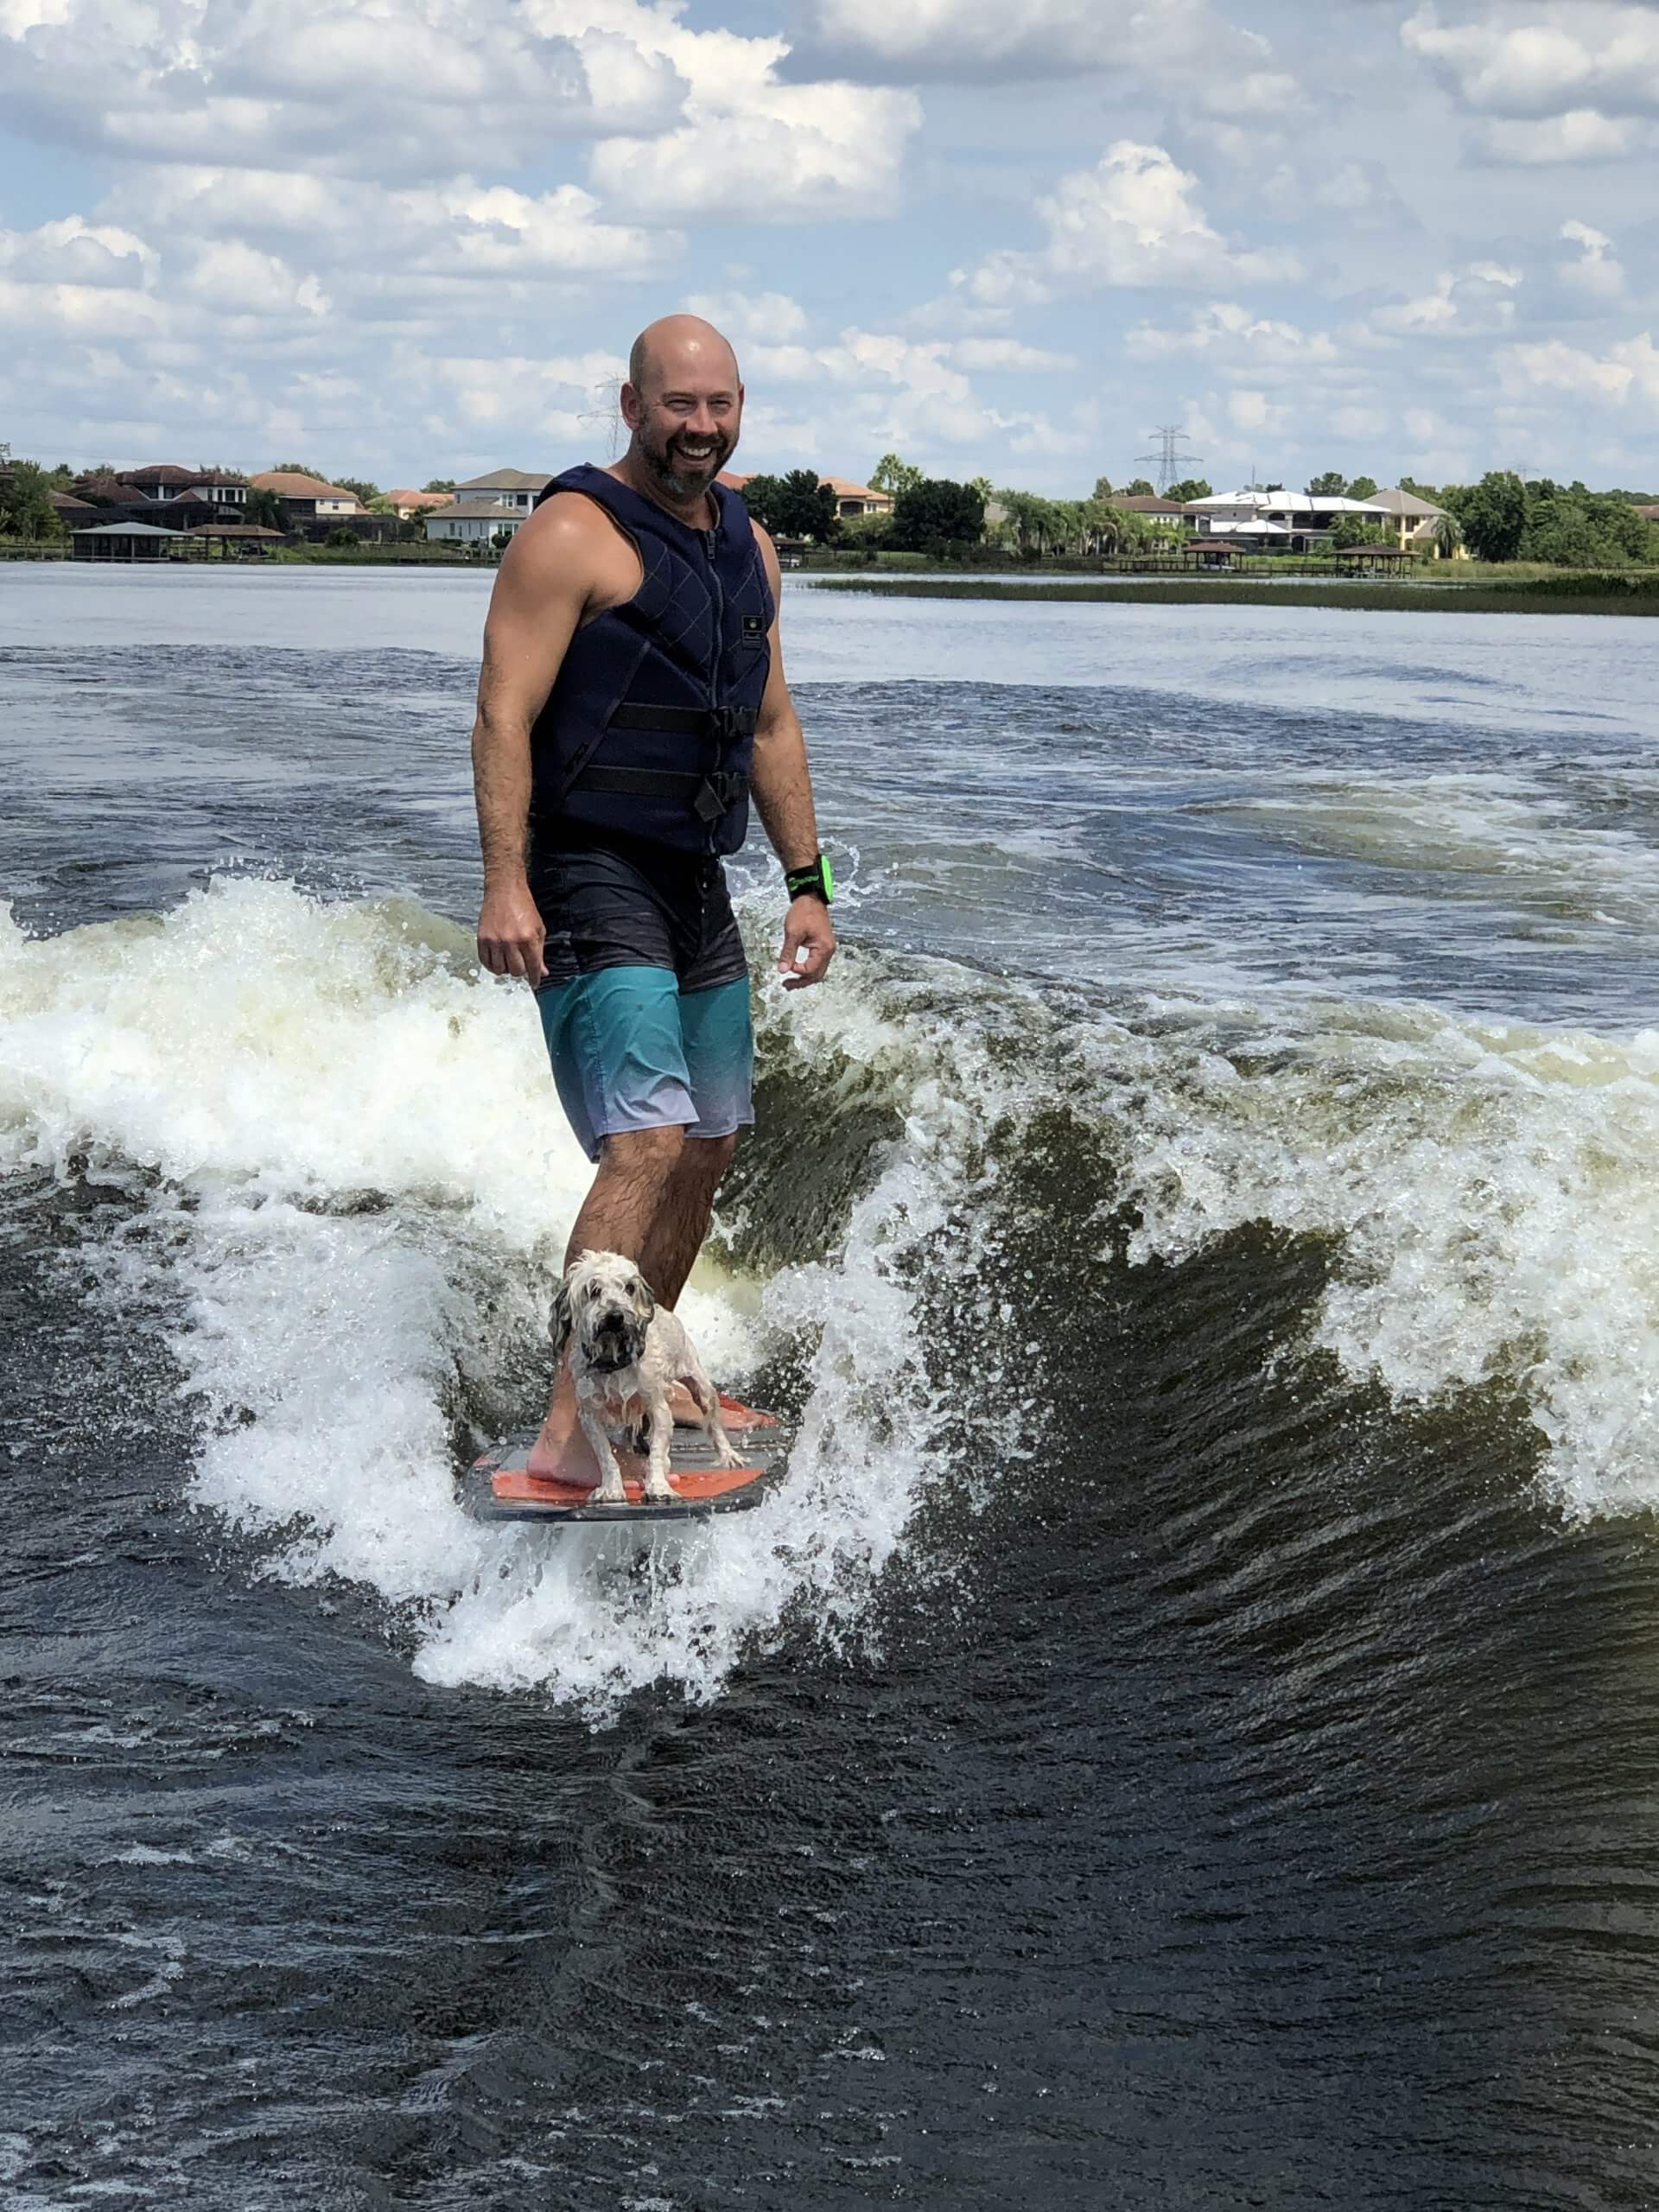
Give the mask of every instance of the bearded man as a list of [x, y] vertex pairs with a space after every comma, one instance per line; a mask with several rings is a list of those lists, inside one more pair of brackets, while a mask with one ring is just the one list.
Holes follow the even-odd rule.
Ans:
[[[779, 565], [772, 543], [717, 476], [737, 445], [744, 395], [732, 346], [702, 319], [677, 315], [652, 324], [634, 343], [620, 400], [631, 444], [610, 468], [581, 465], [552, 480], [503, 558], [487, 617], [473, 753], [485, 878], [477, 946], [484, 965], [533, 987], [562, 1104], [597, 1173], [572, 1229], [566, 1256], [611, 1249], [634, 1260], [661, 1304], [674, 1306], [708, 1231], [715, 1190], [752, 1113], [753, 1042], [747, 962], [721, 862], [744, 842], [751, 793], [791, 891], [779, 966], [791, 990], [821, 981], [835, 952], [830, 877], [819, 849], [804, 740], [785, 679], [779, 632]], [[574, 1383], [563, 1365], [528, 1465], [532, 1473], [594, 1484], [600, 1472], [577, 1422]]]

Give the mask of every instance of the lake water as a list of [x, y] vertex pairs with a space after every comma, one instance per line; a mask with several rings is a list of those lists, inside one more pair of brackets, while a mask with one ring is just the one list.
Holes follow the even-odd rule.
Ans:
[[1110, 2205], [1638, 2207], [1653, 2197], [1659, 1918], [1649, 1864], [1659, 1772], [1659, 625], [1611, 619], [889, 600], [788, 585], [785, 646], [809, 735], [846, 949], [823, 988], [787, 999], [765, 975], [783, 900], [759, 848], [735, 868], [756, 961], [761, 1112], [683, 1311], [721, 1377], [799, 1421], [782, 1491], [647, 1573], [468, 1518], [456, 1482], [481, 1442], [538, 1415], [550, 1274], [587, 1178], [556, 1108], [529, 1000], [472, 961], [477, 869], [466, 744], [487, 577], [313, 571], [121, 575], [0, 565], [0, 1246], [4, 1829], [0, 1837], [0, 2206], [511, 2208]]

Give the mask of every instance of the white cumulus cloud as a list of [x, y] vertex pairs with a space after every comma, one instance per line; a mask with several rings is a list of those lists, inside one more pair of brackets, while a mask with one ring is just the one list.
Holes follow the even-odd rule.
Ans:
[[1094, 168], [1067, 175], [1036, 207], [1048, 235], [1046, 245], [1033, 252], [1004, 248], [952, 278], [986, 306], [1040, 304], [1057, 296], [1122, 286], [1205, 287], [1222, 278], [1288, 279], [1300, 273], [1294, 255], [1284, 251], [1233, 248], [1210, 224], [1198, 201], [1196, 176], [1178, 166], [1163, 147], [1124, 140], [1112, 145]]
[[805, 65], [825, 61], [855, 76], [901, 82], [1027, 80], [1115, 73], [1217, 114], [1264, 116], [1300, 103], [1296, 79], [1275, 61], [1269, 40], [1236, 23], [1207, 0], [1151, 0], [1105, 13], [1098, 0], [805, 0], [801, 10]]
[[1630, 400], [1659, 408], [1659, 352], [1649, 332], [1614, 344], [1604, 356], [1555, 340], [1516, 346], [1507, 349], [1503, 364], [1510, 387], [1560, 391], [1577, 397], [1622, 404]]
[[1373, 328], [1391, 333], [1459, 337], [1488, 335], [1510, 329], [1516, 317], [1516, 292], [1523, 281], [1523, 271], [1496, 263], [1478, 261], [1456, 271], [1442, 271], [1430, 293], [1376, 310], [1370, 319]]

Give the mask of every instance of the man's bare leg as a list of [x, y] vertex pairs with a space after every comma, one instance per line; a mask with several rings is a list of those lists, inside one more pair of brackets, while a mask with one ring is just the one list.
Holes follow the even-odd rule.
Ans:
[[721, 1138], [687, 1138], [660, 1205], [650, 1226], [639, 1264], [660, 1303], [674, 1309], [709, 1231], [715, 1192], [735, 1151], [737, 1138], [734, 1135]]
[[[676, 1306], [708, 1233], [715, 1192], [736, 1148], [734, 1135], [717, 1139], [688, 1138], [663, 1202], [652, 1224], [639, 1265], [660, 1302], [671, 1308]], [[677, 1382], [670, 1387], [669, 1400], [677, 1421], [684, 1425], [701, 1425], [701, 1416], [693, 1395]]]
[[[611, 1135], [603, 1141], [598, 1173], [574, 1224], [565, 1253], [565, 1265], [583, 1251], [613, 1249], [635, 1261], [652, 1281], [643, 1261], [650, 1232], [676, 1181], [686, 1140], [679, 1125]], [[528, 1458], [528, 1472], [595, 1487], [601, 1478], [597, 1463], [577, 1421], [575, 1388], [568, 1360], [562, 1362], [546, 1417]]]

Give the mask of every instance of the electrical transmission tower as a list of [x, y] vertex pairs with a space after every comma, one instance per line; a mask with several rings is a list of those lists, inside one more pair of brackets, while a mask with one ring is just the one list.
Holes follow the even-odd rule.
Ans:
[[1160, 495], [1166, 493], [1172, 483], [1191, 474], [1194, 466], [1202, 461], [1203, 456], [1180, 451], [1188, 435], [1179, 426], [1156, 425], [1154, 434], [1159, 440], [1159, 451], [1135, 457], [1136, 467], [1156, 467], [1157, 490]]
[[583, 426], [606, 442], [608, 460], [615, 461], [624, 442], [625, 427], [620, 412], [620, 397], [622, 379], [613, 376], [590, 387], [591, 406], [579, 413], [578, 419]]

